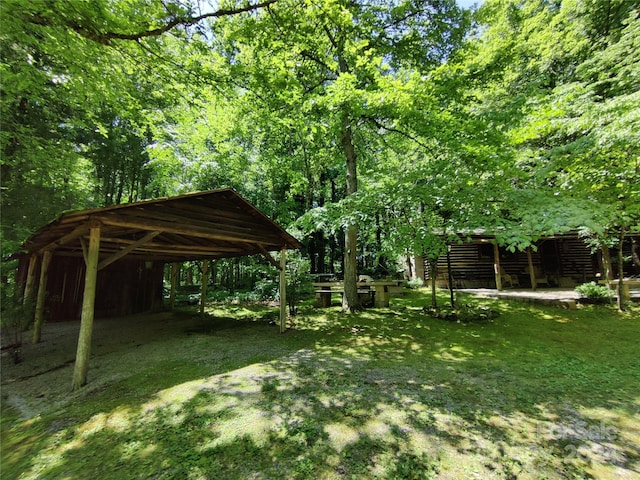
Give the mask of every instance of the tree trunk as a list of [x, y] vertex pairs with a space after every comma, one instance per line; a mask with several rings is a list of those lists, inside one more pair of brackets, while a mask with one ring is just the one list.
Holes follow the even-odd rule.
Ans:
[[205, 259], [202, 262], [202, 272], [201, 283], [200, 306], [200, 317], [204, 318], [205, 307], [206, 301], [207, 288], [208, 276], [208, 265], [209, 261]]
[[170, 284], [171, 286], [169, 302], [169, 309], [172, 310], [174, 309], [175, 301], [176, 291], [178, 287], [178, 280], [179, 276], [180, 264], [176, 262], [171, 264]]
[[493, 243], [494, 257], [494, 270], [496, 286], [497, 290], [500, 291], [503, 289], [502, 284], [500, 261], [499, 247], [497, 243]]
[[613, 273], [611, 260], [609, 247], [606, 245], [601, 246], [602, 256], [602, 260], [604, 272], [604, 278], [607, 282], [608, 287], [610, 284], [610, 282], [613, 278]]
[[385, 258], [379, 253], [382, 252], [382, 229], [380, 225], [380, 215], [376, 213], [376, 236], [377, 256], [375, 270], [378, 275], [382, 275], [387, 273]]
[[432, 306], [434, 309], [437, 308], [437, 297], [436, 286], [438, 266], [438, 259], [429, 259], [430, 267], [430, 278], [431, 288]]
[[414, 278], [414, 272], [411, 255], [410, 251], [407, 249], [405, 249], [405, 278], [408, 282]]
[[453, 310], [455, 307], [454, 295], [453, 286], [453, 278], [451, 268], [451, 264], [450, 251], [452, 247], [448, 246], [447, 251], [447, 266], [448, 282], [450, 297], [450, 305]]
[[638, 253], [638, 241], [636, 237], [630, 236], [631, 242], [631, 252], [632, 262], [633, 264], [636, 268], [640, 268], [640, 256]]
[[527, 253], [528, 264], [529, 274], [530, 274], [531, 288], [535, 291], [537, 287], [535, 271], [534, 269], [531, 250], [531, 247], [527, 247], [526, 253]]
[[280, 333], [284, 333], [286, 329], [287, 310], [286, 309], [287, 305], [286, 292], [286, 247], [281, 250], [280, 264], [279, 285], [279, 293], [280, 307], [279, 311], [280, 327]]
[[[357, 239], [358, 227], [356, 223], [348, 225], [345, 230], [344, 279], [343, 311], [348, 312], [356, 311], [360, 309], [360, 304], [357, 289]], [[351, 127], [346, 118], [345, 118], [342, 129], [341, 136], [341, 141], [346, 161], [346, 189], [347, 196], [357, 192], [356, 152], [353, 143], [353, 135]]]
[[337, 238], [336, 240], [336, 235], [332, 235], [329, 239], [329, 258], [328, 269], [327, 273], [335, 274], [335, 264], [336, 260], [339, 256], [338, 249], [339, 248]]
[[619, 311], [625, 311], [624, 300], [624, 287], [623, 283], [624, 273], [624, 264], [623, 245], [625, 237], [625, 230], [623, 226], [620, 232], [618, 254], [618, 284], [617, 295], [618, 299], [617, 304]]

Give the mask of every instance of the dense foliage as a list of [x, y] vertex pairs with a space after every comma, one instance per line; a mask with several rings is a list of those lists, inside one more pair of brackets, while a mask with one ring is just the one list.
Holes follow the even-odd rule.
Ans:
[[[155, 0], [74, 2], [5, 0], [0, 4], [3, 28], [0, 33], [2, 197], [2, 256], [6, 257], [40, 226], [66, 210], [229, 186], [233, 187], [281, 224], [296, 230], [304, 240], [312, 272], [345, 271], [346, 279], [355, 283], [355, 271], [393, 274], [399, 254], [418, 251], [437, 258], [444, 245], [441, 235], [482, 226], [502, 232], [498, 241], [514, 250], [527, 248], [544, 234], [580, 229], [601, 242], [620, 241], [640, 224], [640, 8], [634, 0], [486, 0], [476, 13], [462, 10], [451, 0], [410, 1], [274, 0], [254, 4], [197, 0]], [[358, 304], [347, 292], [348, 308]]]

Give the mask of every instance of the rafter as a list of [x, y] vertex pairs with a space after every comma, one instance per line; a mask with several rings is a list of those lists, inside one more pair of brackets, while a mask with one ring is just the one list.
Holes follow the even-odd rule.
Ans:
[[107, 266], [113, 263], [119, 259], [125, 256], [132, 251], [148, 242], [157, 236], [162, 232], [159, 231], [152, 231], [139, 240], [132, 243], [118, 252], [111, 256], [106, 259], [102, 260], [98, 265], [98, 270], [101, 270]]

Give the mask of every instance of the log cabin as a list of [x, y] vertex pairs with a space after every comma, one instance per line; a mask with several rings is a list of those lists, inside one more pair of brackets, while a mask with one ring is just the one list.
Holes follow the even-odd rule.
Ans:
[[[514, 288], [571, 288], [590, 281], [604, 280], [607, 276], [607, 262], [614, 259], [609, 278], [617, 277], [617, 248], [612, 248], [610, 252], [593, 251], [576, 232], [545, 237], [536, 242], [535, 247], [522, 251], [511, 252], [495, 244], [495, 236], [476, 230], [472, 235], [465, 235], [461, 242], [451, 244], [449, 248], [449, 260], [451, 267], [451, 276], [449, 278], [447, 255], [442, 255], [438, 260], [436, 276], [438, 287], [448, 288], [450, 278], [454, 288], [489, 288], [493, 289]], [[627, 258], [632, 258], [632, 249], [637, 242], [639, 236], [627, 236], [623, 246], [623, 255]], [[634, 262], [624, 262], [624, 276], [632, 276], [640, 274], [640, 270]], [[423, 280], [431, 280], [430, 264], [421, 256], [416, 262], [424, 266]]]

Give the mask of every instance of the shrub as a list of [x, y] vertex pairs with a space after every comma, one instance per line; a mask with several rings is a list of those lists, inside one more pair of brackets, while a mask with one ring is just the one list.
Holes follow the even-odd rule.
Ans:
[[406, 282], [405, 284], [407, 288], [414, 289], [418, 289], [423, 287], [424, 285], [424, 280], [420, 278], [412, 278], [412, 279]]
[[607, 286], [599, 285], [592, 281], [592, 282], [585, 283], [576, 287], [575, 290], [577, 292], [583, 297], [589, 300], [594, 303], [605, 303], [611, 300], [612, 293]]
[[10, 349], [14, 363], [20, 363], [22, 359], [23, 332], [32, 324], [35, 307], [35, 302], [32, 297], [23, 303], [21, 297], [15, 293], [15, 286], [5, 286], [1, 291], [0, 327], [2, 331], [2, 335], [10, 339], [10, 343], [6, 347]]
[[254, 290], [260, 300], [266, 301], [270, 301], [276, 299], [279, 293], [279, 283], [278, 279], [273, 276], [261, 279], [256, 281], [254, 286]]
[[297, 306], [303, 296], [312, 292], [312, 278], [309, 273], [310, 271], [310, 264], [309, 260], [301, 255], [299, 251], [293, 251], [288, 259], [287, 266], [287, 274], [288, 280], [287, 293], [287, 300], [290, 315], [295, 316], [297, 313]]
[[434, 307], [423, 307], [423, 312], [432, 317], [432, 318], [441, 319], [449, 321], [465, 323], [490, 321], [499, 316], [500, 312], [489, 307], [481, 305], [469, 304], [465, 304], [454, 309], [447, 307], [438, 308]]

